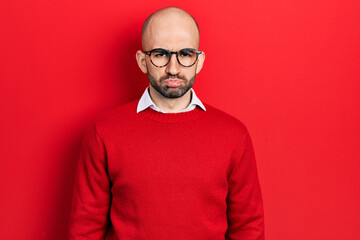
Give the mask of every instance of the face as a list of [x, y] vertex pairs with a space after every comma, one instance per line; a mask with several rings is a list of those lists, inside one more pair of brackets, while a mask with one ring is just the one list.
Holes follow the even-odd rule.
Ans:
[[[157, 69], [153, 69], [152, 71], [147, 67], [147, 73], [150, 85], [158, 92], [163, 96], [167, 98], [177, 98], [182, 97], [185, 93], [191, 89], [195, 81], [196, 74], [194, 66], [192, 69], [192, 73], [184, 70], [178, 73], [174, 73], [168, 72], [160, 73], [163, 75], [158, 75], [157, 77], [153, 76], [151, 72], [160, 71]], [[176, 59], [175, 55], [173, 55], [171, 61], [175, 58]], [[184, 67], [179, 66], [183, 69]], [[179, 63], [174, 63], [177, 64]]]
[[[199, 42], [198, 31], [194, 22], [188, 16], [176, 15], [165, 15], [157, 18], [153, 18], [149, 24], [146, 33], [143, 37], [143, 47], [145, 51], [149, 51], [155, 48], [163, 48], [172, 51], [178, 51], [184, 48], [191, 48], [198, 49]], [[177, 98], [181, 97], [191, 89], [195, 81], [196, 74], [200, 71], [204, 58], [203, 54], [199, 55], [198, 60], [192, 67], [183, 67], [178, 62], [175, 54], [172, 55], [169, 63], [164, 67], [160, 68], [153, 65], [150, 60], [150, 57], [138, 50], [137, 57], [139, 66], [148, 76], [150, 86], [158, 92], [164, 97], [169, 98]]]

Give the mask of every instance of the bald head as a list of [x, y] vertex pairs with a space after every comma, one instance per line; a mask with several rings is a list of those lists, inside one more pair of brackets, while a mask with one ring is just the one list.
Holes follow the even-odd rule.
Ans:
[[[191, 47], [198, 48], [199, 44], [199, 28], [197, 23], [195, 19], [188, 13], [184, 10], [176, 7], [168, 7], [159, 10], [151, 14], [146, 20], [143, 25], [142, 32], [142, 43], [143, 49], [147, 51], [159, 42], [169, 40], [169, 45], [171, 45], [172, 36], [174, 38], [179, 37], [179, 32], [184, 37], [186, 33], [194, 42], [194, 46], [186, 46]], [[158, 46], [161, 47], [166, 47], [164, 46]]]

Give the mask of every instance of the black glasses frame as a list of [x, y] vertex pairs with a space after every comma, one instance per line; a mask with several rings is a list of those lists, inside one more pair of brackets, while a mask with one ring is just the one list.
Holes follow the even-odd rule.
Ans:
[[[143, 51], [145, 54], [149, 56], [151, 62], [155, 67], [162, 68], [168, 65], [171, 60], [172, 55], [175, 54], [176, 54], [176, 57], [177, 61], [181, 66], [186, 67], [190, 67], [194, 65], [198, 60], [198, 56], [203, 52], [192, 48], [185, 48], [175, 52], [172, 52], [166, 49], [160, 48], [156, 48], [149, 51]], [[155, 64], [153, 62], [151, 58], [151, 53], [157, 50], [162, 50], [166, 51], [169, 55], [170, 56], [169, 59], [168, 63], [162, 66], [158, 66]], [[191, 66], [186, 66], [182, 64], [181, 63], [178, 56], [179, 52], [183, 50], [191, 50], [195, 51], [196, 55], [196, 59], [193, 64], [189, 65]]]

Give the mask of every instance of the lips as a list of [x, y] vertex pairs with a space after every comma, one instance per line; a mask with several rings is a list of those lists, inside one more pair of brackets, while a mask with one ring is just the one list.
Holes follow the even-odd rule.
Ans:
[[178, 79], [167, 79], [169, 80], [165, 80], [166, 85], [169, 87], [177, 87], [181, 85], [182, 81]]

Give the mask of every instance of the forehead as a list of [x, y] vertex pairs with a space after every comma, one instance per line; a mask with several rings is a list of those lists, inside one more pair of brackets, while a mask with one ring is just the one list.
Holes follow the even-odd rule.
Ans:
[[152, 19], [149, 23], [146, 31], [143, 37], [143, 47], [147, 50], [155, 48], [164, 48], [172, 51], [177, 50], [184, 48], [198, 48], [199, 42], [199, 34], [195, 23], [191, 17], [185, 15], [177, 14], [167, 14], [165, 15], [157, 16]]

